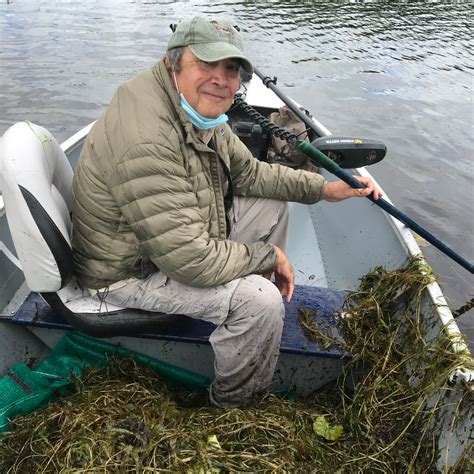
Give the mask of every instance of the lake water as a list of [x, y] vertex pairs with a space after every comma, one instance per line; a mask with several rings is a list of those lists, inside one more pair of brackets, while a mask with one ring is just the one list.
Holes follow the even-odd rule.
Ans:
[[[264, 74], [278, 77], [279, 86], [308, 109], [335, 134], [361, 136], [384, 141], [389, 150], [386, 160], [369, 168], [394, 204], [471, 262], [474, 258], [473, 73], [472, 2], [397, 2], [237, 1], [231, 0], [211, 2], [202, 1], [52, 0], [0, 0], [0, 135], [15, 121], [29, 119], [46, 127], [61, 141], [95, 119], [108, 103], [118, 85], [152, 64], [162, 56], [170, 33], [169, 24], [197, 12], [225, 17], [240, 27], [248, 55]], [[423, 251], [437, 274], [453, 308], [473, 297], [474, 277], [431, 246]], [[474, 339], [473, 310], [458, 319], [472, 343]]]

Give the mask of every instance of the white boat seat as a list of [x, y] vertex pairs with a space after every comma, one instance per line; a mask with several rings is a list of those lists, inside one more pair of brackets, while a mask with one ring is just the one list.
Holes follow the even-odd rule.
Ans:
[[70, 236], [72, 227], [71, 216], [73, 170], [65, 154], [53, 136], [44, 128], [29, 122], [19, 122], [8, 129], [1, 139], [0, 158], [0, 185], [11, 235], [26, 282], [31, 291], [37, 292], [74, 328], [86, 334], [97, 337], [140, 334], [169, 323], [175, 316], [126, 309], [103, 303], [80, 285], [73, 275], [73, 259]]

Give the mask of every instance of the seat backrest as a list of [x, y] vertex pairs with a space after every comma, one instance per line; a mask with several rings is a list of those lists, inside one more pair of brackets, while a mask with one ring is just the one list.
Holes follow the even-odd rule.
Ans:
[[27, 284], [32, 291], [43, 292], [56, 292], [65, 286], [72, 277], [73, 261], [70, 237], [73, 170], [59, 144], [46, 129], [29, 122], [20, 122], [9, 128], [1, 138], [0, 149], [0, 188], [4, 201], [6, 214], [13, 242], [24, 273]]

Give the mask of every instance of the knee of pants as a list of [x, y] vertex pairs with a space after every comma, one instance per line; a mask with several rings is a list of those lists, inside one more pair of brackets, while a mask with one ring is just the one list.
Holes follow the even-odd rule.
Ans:
[[288, 202], [286, 201], [272, 199], [268, 199], [266, 200], [265, 201], [265, 212], [271, 213], [280, 216], [285, 216], [289, 213], [289, 209]]
[[287, 217], [289, 213], [289, 206], [287, 201], [278, 201], [280, 202], [281, 210], [281, 216]]
[[237, 321], [241, 318], [255, 318], [259, 325], [277, 327], [282, 326], [285, 310], [282, 297], [277, 287], [271, 282], [265, 278], [259, 275], [250, 275], [241, 279], [231, 299], [230, 309], [235, 321]]
[[288, 202], [284, 201], [269, 199], [266, 206], [265, 211], [266, 215], [275, 216], [276, 220], [274, 224], [278, 223], [276, 222], [287, 224], [289, 217], [289, 207]]

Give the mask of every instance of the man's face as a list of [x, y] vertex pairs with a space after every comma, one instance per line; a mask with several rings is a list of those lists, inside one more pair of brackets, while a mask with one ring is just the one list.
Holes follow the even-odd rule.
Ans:
[[176, 74], [176, 80], [178, 84], [179, 90], [184, 96], [190, 105], [202, 115], [208, 118], [216, 118], [227, 111], [233, 102], [233, 98], [240, 84], [239, 67], [239, 62], [233, 59], [229, 59], [208, 63], [200, 60], [186, 47], [181, 58], [180, 64], [181, 68], [180, 72]]

